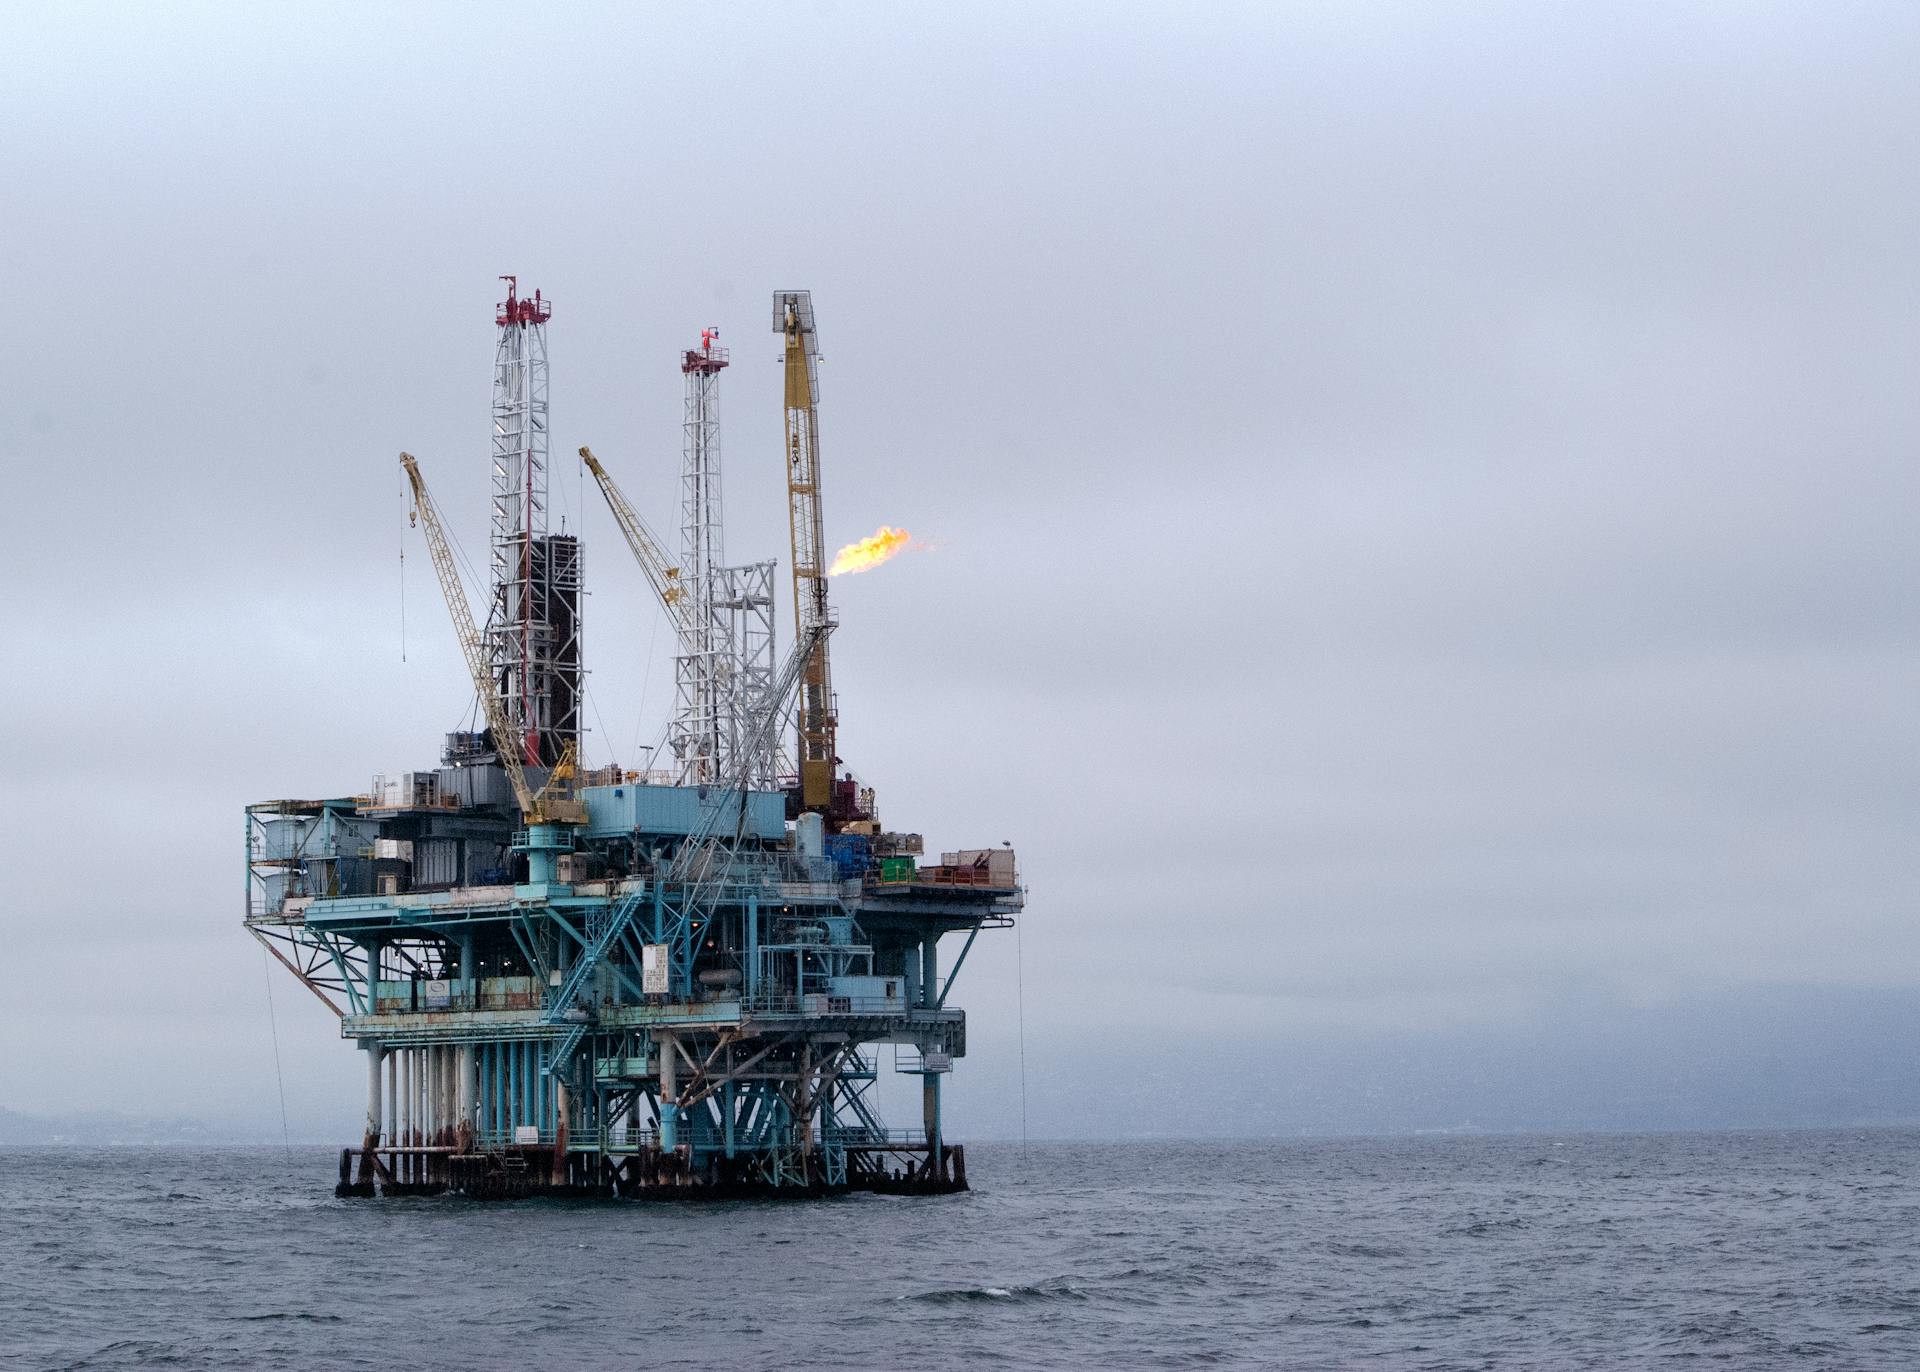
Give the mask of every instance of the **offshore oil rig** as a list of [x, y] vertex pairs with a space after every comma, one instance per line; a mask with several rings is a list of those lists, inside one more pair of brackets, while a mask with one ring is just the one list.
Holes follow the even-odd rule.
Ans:
[[[882, 828], [873, 792], [842, 766], [827, 644], [834, 629], [821, 518], [816, 328], [808, 291], [777, 292], [772, 315], [783, 349], [794, 632], [789, 652], [775, 654], [774, 561], [727, 565], [723, 548], [718, 393], [730, 357], [711, 329], [679, 358], [685, 386], [679, 550], [672, 556], [588, 448], [580, 451], [677, 640], [674, 713], [647, 769], [582, 765], [582, 550], [577, 536], [548, 528], [548, 300], [502, 277], [492, 400], [490, 598], [483, 625], [470, 609], [460, 558], [414, 457], [400, 458], [485, 726], [447, 733], [437, 768], [375, 776], [367, 794], [247, 806], [247, 930], [340, 1018], [341, 1034], [366, 1055], [366, 1119], [359, 1146], [342, 1148], [337, 1194], [611, 1195], [653, 1198], [965, 1190], [965, 1150], [944, 1137], [941, 1083], [966, 1048], [966, 1019], [949, 994], [980, 930], [1011, 925], [1025, 899], [1010, 846], [949, 852], [927, 864], [920, 835]], [[875, 1099], [883, 1070], [920, 1078], [921, 1127], [889, 1129]], [[840, 552], [855, 567], [885, 557], [904, 536], [888, 529]], [[949, 966], [938, 955], [944, 935], [959, 945]]]

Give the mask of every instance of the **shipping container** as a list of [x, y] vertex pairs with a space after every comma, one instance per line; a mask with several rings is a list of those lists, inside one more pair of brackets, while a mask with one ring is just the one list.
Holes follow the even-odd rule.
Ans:
[[872, 838], [864, 835], [842, 833], [829, 835], [824, 839], [824, 854], [832, 862], [839, 877], [845, 879], [863, 875], [871, 865]]
[[913, 857], [887, 857], [880, 860], [880, 881], [887, 883], [912, 882], [915, 878], [917, 865]]

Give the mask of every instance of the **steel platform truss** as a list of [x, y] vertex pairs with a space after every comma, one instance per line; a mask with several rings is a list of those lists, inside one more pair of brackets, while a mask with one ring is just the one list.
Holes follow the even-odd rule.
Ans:
[[[787, 735], [786, 716], [773, 698], [776, 674], [773, 618], [775, 562], [762, 562], [713, 570], [707, 604], [714, 627], [719, 698], [722, 702], [719, 744], [722, 776], [743, 772], [754, 788], [775, 788], [780, 781], [779, 741]], [[769, 738], [756, 738], [753, 722], [771, 711], [777, 723]]]
[[[786, 851], [744, 852], [719, 822], [673, 857], [660, 877], [602, 897], [520, 885], [455, 900], [429, 895], [311, 897], [281, 894], [270, 908], [249, 908], [249, 929], [342, 1017], [342, 1033], [368, 1052], [369, 1122], [346, 1193], [456, 1187], [481, 1195], [567, 1189], [646, 1195], [683, 1188], [810, 1194], [844, 1188], [950, 1190], [964, 1184], [964, 1152], [942, 1141], [940, 1077], [965, 1049], [965, 1017], [945, 1003], [978, 927], [1007, 919], [1019, 893], [958, 892], [931, 906], [892, 898], [874, 916], [888, 928], [885, 946], [862, 928], [874, 891], [851, 900], [837, 881], [821, 880], [821, 860]], [[922, 1077], [923, 1117], [919, 1130], [889, 1130], [873, 1106], [874, 1044], [894, 1046], [894, 1069]], [[945, 931], [969, 936], [942, 977], [932, 946]], [[648, 946], [666, 950], [667, 978], [655, 986], [642, 974]], [[250, 858], [292, 835], [284, 828], [250, 839]], [[287, 815], [267, 806], [248, 819], [253, 834]]]

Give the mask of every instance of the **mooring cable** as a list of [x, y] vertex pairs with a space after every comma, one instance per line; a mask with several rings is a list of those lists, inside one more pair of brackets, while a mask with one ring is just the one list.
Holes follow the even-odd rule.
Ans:
[[293, 1161], [292, 1157], [284, 1088], [284, 1079], [277, 1033], [277, 1017], [272, 989], [272, 964], [267, 947], [263, 942], [262, 949], [269, 1012], [270, 1030], [279, 1100], [283, 1137], [283, 1147], [290, 1169]]
[[1019, 1065], [1022, 1166], [1024, 1172], [1028, 1162], [1028, 1132], [1026, 1063], [1024, 1047], [1023, 925], [1024, 920], [1016, 920], [1016, 976], [1018, 1061]]

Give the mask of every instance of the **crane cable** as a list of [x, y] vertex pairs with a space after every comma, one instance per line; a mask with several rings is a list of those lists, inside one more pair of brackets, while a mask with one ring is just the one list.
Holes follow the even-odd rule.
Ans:
[[[399, 603], [400, 625], [400, 657], [403, 664], [407, 663], [406, 644], [406, 584], [405, 551], [407, 535], [404, 527], [399, 540], [400, 586]], [[399, 492], [403, 514], [408, 511], [406, 481], [403, 471], [399, 478]], [[413, 523], [409, 517], [409, 526]]]
[[[651, 678], [652, 664], [654, 660], [659, 626], [659, 617], [653, 617], [645, 666], [640, 676], [640, 690], [632, 748], [632, 755], [638, 760], [641, 736], [645, 726], [645, 713]], [[649, 767], [652, 758], [659, 751], [657, 746], [649, 755]]]

